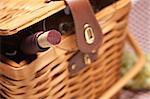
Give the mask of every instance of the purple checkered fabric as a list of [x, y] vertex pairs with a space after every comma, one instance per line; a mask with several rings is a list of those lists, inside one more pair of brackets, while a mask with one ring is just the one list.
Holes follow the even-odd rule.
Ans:
[[139, 41], [140, 45], [145, 52], [150, 52], [150, 0], [131, 0], [132, 2], [132, 10], [129, 17], [129, 30], [134, 34], [138, 41]]

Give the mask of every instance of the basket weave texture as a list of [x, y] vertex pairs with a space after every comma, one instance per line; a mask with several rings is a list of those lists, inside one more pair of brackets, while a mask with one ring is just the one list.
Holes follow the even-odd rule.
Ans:
[[[63, 37], [62, 43], [56, 47], [52, 48], [45, 52], [39, 53], [37, 58], [29, 64], [23, 62], [19, 63], [15, 63], [14, 61], [8, 59], [0, 63], [0, 94], [7, 99], [90, 99], [96, 99], [99, 97], [115, 83], [120, 77], [119, 74], [122, 54], [126, 36], [126, 32], [125, 31], [127, 27], [128, 14], [130, 9], [130, 0], [119, 0], [119, 1], [105, 8], [101, 11], [96, 14], [96, 17], [100, 24], [104, 35], [103, 43], [101, 47], [98, 52], [98, 59], [93, 63], [89, 65], [77, 74], [71, 77], [68, 71], [68, 61], [72, 56], [75, 52], [69, 53], [67, 52], [73, 49], [78, 49], [75, 43], [75, 39], [74, 35], [68, 36]], [[7, 12], [4, 10], [3, 16], [7, 15], [8, 18], [4, 19], [0, 15], [0, 22], [3, 22], [0, 26], [1, 30], [19, 30], [28, 26], [31, 20], [33, 20], [33, 23], [37, 21], [32, 18], [30, 20], [23, 23], [23, 24], [16, 26], [9, 25], [13, 23], [12, 18], [9, 18], [9, 15], [5, 14]], [[15, 18], [13, 20], [19, 20], [18, 17], [31, 10], [35, 10], [36, 6], [41, 4], [36, 5], [36, 4], [29, 6], [29, 8], [18, 10], [25, 5], [27, 0], [18, 0], [21, 4], [15, 7], [16, 4], [12, 5], [10, 4], [15, 2], [8, 2], [16, 12], [18, 16]], [[9, 14], [14, 11], [9, 9]], [[28, 0], [28, 1], [32, 2], [36, 2], [33, 0]], [[64, 4], [62, 1], [59, 6]], [[52, 3], [54, 7], [57, 2], [56, 3]], [[6, 22], [11, 20], [9, 24]], [[40, 20], [44, 17], [39, 17]], [[3, 0], [6, 1], [12, 1], [10, 0]], [[43, 0], [37, 0], [39, 2]], [[7, 24], [4, 27], [3, 24]], [[0, 9], [0, 14], [2, 11]], [[56, 12], [55, 10], [51, 12]], [[62, 8], [64, 7], [59, 7]]]

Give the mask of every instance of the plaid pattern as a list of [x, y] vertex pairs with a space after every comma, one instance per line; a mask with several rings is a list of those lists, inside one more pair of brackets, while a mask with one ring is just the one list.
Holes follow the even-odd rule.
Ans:
[[135, 36], [139, 42], [142, 48], [145, 52], [150, 52], [150, 9], [149, 4], [150, 6], [150, 0], [131, 0], [132, 2], [132, 10], [129, 17], [129, 29]]

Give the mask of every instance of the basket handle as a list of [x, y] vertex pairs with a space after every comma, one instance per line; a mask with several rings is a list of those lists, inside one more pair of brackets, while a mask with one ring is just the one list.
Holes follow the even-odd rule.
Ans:
[[136, 63], [128, 72], [125, 76], [124, 76], [118, 81], [107, 91], [99, 98], [102, 99], [109, 99], [119, 91], [128, 81], [132, 78], [143, 68], [145, 61], [144, 55], [137, 42], [134, 38], [132, 34], [128, 31], [126, 31], [127, 33], [127, 40], [131, 46], [132, 46], [136, 53], [138, 57], [138, 59]]

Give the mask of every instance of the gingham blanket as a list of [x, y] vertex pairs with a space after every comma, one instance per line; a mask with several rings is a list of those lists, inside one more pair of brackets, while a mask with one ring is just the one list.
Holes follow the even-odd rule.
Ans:
[[150, 52], [150, 5], [149, 7], [150, 3], [150, 0], [131, 0], [132, 2], [132, 10], [129, 17], [129, 29], [135, 36], [139, 42], [142, 48], [145, 52]]

